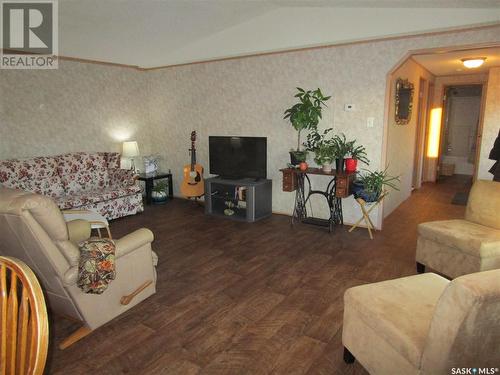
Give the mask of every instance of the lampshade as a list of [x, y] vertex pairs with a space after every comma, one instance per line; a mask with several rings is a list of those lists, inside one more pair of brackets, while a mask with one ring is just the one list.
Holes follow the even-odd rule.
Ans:
[[138, 145], [136, 141], [125, 141], [127, 142], [123, 142], [123, 147], [122, 156], [125, 157], [134, 157], [139, 156], [139, 150]]

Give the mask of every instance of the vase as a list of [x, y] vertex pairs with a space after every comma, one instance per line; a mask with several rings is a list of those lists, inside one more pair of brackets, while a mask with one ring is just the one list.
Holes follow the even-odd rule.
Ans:
[[331, 164], [324, 164], [322, 167], [323, 172], [328, 173], [330, 173], [332, 170]]
[[166, 203], [168, 197], [166, 192], [160, 191], [153, 191], [151, 197], [154, 204], [162, 204]]
[[357, 193], [357, 196], [362, 199], [367, 203], [376, 202], [380, 196], [380, 193], [376, 192], [368, 192], [363, 189]]
[[357, 159], [350, 158], [346, 158], [348, 159], [345, 159], [345, 170], [348, 172], [355, 172], [357, 168]]
[[360, 192], [364, 190], [364, 186], [362, 181], [356, 180], [352, 183], [352, 188], [351, 186], [350, 190], [354, 196], [356, 198], [360, 197]]
[[337, 158], [339, 159], [335, 159], [336, 171], [342, 173], [340, 172], [344, 172], [344, 163], [345, 159], [343, 158]]
[[302, 162], [305, 162], [307, 157], [307, 151], [290, 151], [290, 160], [292, 165], [298, 165]]

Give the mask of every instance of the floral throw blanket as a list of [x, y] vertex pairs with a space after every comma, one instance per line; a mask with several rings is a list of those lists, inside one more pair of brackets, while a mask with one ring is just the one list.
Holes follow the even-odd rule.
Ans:
[[101, 294], [107, 289], [110, 282], [115, 279], [116, 274], [115, 267], [115, 245], [113, 241], [109, 239], [92, 238], [79, 244], [80, 252], [78, 280], [77, 284], [85, 293], [96, 294]]

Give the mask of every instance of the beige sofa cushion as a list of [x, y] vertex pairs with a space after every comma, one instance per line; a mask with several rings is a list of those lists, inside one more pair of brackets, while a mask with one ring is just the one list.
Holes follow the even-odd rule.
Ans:
[[452, 367], [498, 367], [500, 360], [500, 270], [491, 270], [462, 276], [451, 281], [437, 304], [431, 324], [422, 360], [421, 374], [449, 374]]
[[430, 273], [407, 277], [370, 284], [354, 287], [347, 290], [344, 296], [345, 305], [356, 311], [365, 324], [378, 334], [384, 341], [390, 345], [413, 365], [418, 368], [436, 303], [449, 282], [444, 278], [435, 274]]
[[418, 227], [418, 233], [425, 238], [447, 246], [450, 246], [470, 255], [483, 258], [495, 256], [500, 256], [500, 230], [496, 230], [485, 226], [468, 221], [467, 220], [450, 220], [421, 223]]
[[465, 216], [466, 220], [479, 224], [500, 230], [500, 182], [480, 180], [477, 180], [473, 186], [470, 193]]

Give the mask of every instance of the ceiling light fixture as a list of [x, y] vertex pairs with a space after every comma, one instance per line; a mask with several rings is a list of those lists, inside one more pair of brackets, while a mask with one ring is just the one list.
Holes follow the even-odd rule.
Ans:
[[480, 67], [485, 62], [486, 58], [487, 57], [477, 57], [473, 58], [465, 58], [461, 59], [462, 62], [465, 67], [471, 69]]

